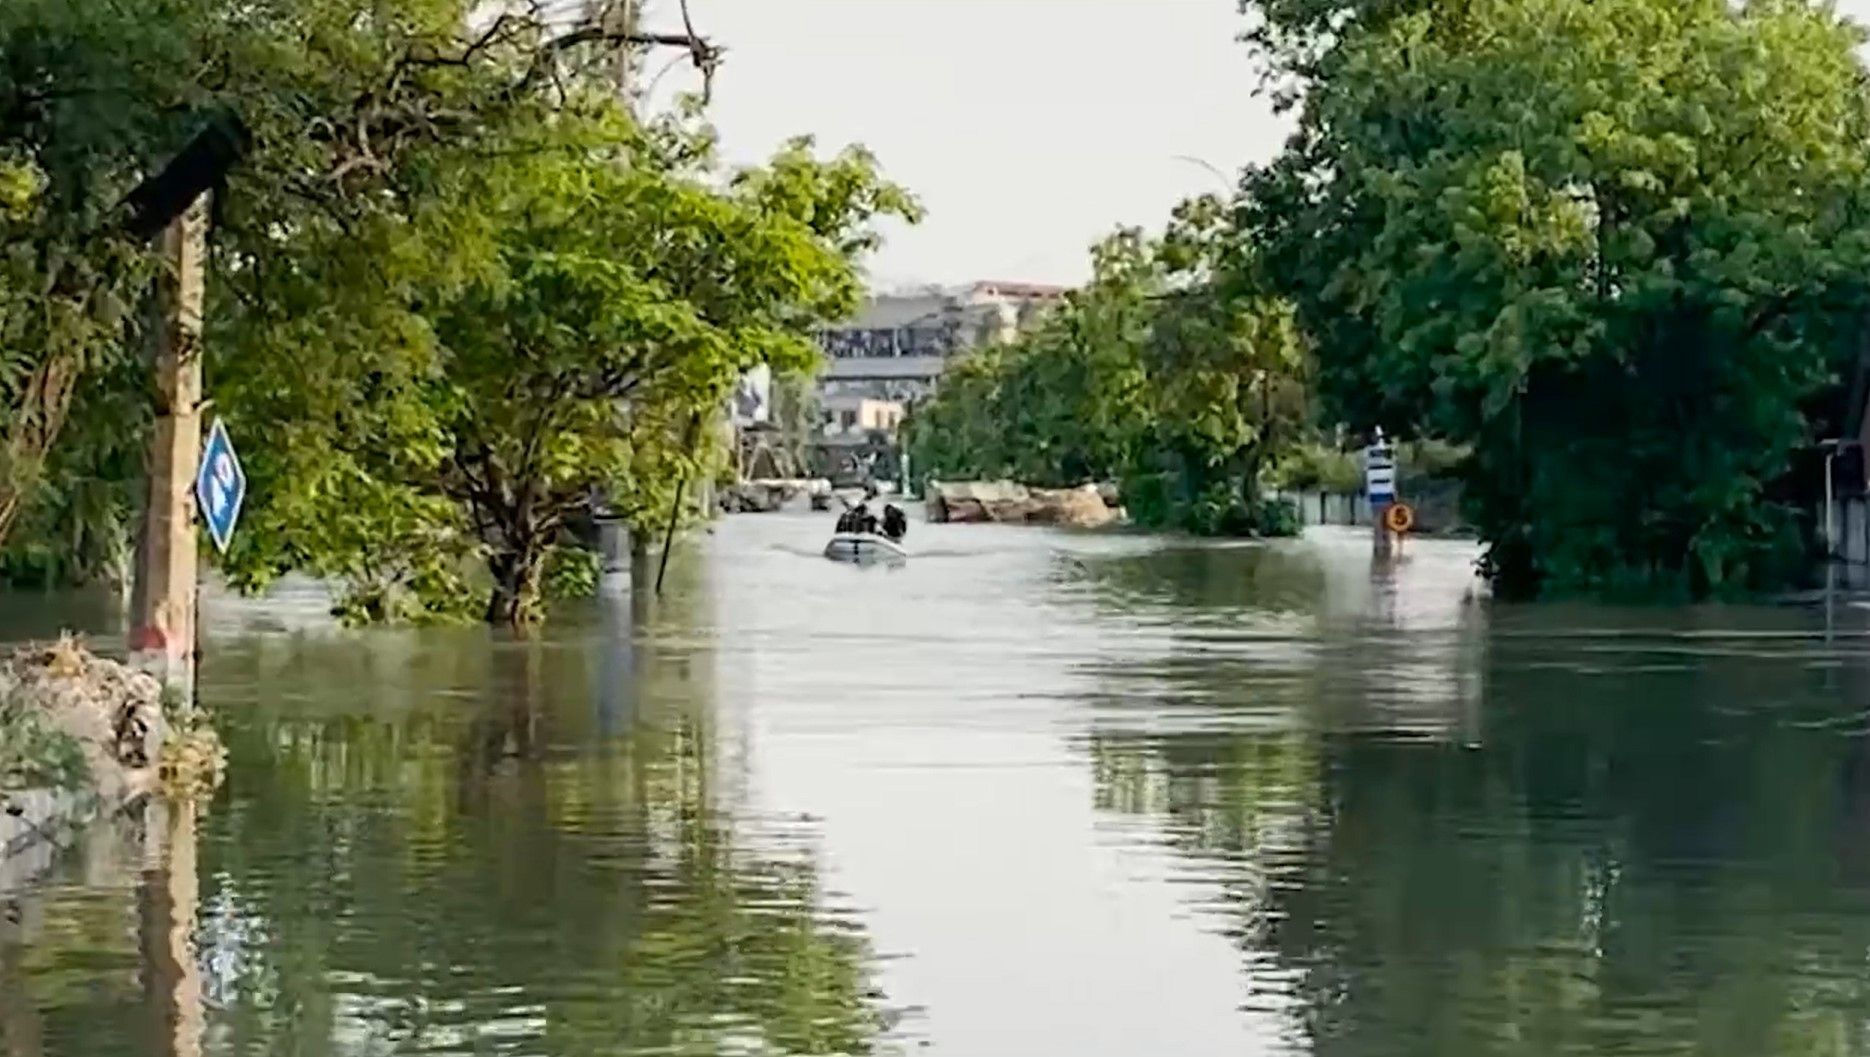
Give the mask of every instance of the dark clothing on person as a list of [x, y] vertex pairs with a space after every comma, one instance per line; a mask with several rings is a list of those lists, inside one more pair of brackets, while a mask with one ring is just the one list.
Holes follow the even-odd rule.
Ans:
[[906, 529], [906, 521], [901, 511], [892, 506], [886, 507], [882, 521], [869, 511], [867, 504], [859, 504], [839, 516], [836, 526], [837, 533], [879, 534], [879, 530], [893, 539], [899, 539]]
[[876, 529], [876, 518], [870, 514], [866, 505], [860, 504], [849, 510], [838, 519], [837, 531], [841, 533], [874, 533]]

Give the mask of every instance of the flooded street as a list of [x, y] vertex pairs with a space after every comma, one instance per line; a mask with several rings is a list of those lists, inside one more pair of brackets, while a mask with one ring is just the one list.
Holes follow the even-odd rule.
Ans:
[[[651, 614], [592, 602], [526, 643], [471, 630], [343, 632], [325, 624], [316, 594], [209, 605], [202, 692], [231, 750], [228, 782], [204, 810], [90, 833], [37, 889], [0, 894], [0, 1055], [22, 1057], [928, 1053], [959, 1057], [1129, 1055], [1870, 1054], [1870, 614], [1860, 609], [1505, 607], [1480, 596], [1470, 544], [1415, 541], [1395, 566], [1373, 569], [1366, 535], [1317, 531], [1306, 542], [1258, 547], [915, 523], [907, 567], [859, 569], [823, 561], [824, 517], [729, 518], [671, 563], [668, 596]], [[115, 650], [109, 606], [97, 600], [0, 596], [0, 639], [81, 626]]]

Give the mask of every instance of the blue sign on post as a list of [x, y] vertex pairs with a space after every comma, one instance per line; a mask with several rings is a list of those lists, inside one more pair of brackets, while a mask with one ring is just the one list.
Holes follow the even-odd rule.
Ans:
[[1373, 509], [1395, 501], [1395, 469], [1392, 450], [1383, 440], [1382, 434], [1379, 429], [1375, 442], [1365, 452], [1366, 492]]
[[219, 551], [225, 552], [231, 540], [245, 495], [247, 482], [223, 422], [217, 418], [213, 425], [203, 450], [196, 480], [196, 494], [202, 519]]

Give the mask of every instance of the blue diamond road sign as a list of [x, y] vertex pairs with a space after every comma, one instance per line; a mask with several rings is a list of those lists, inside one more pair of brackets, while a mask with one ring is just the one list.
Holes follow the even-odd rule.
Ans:
[[223, 422], [216, 419], [203, 450], [196, 480], [196, 494], [202, 519], [219, 551], [225, 552], [231, 540], [245, 496], [247, 481]]

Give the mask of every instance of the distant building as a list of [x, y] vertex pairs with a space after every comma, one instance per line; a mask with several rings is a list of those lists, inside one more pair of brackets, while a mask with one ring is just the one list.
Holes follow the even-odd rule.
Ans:
[[830, 361], [819, 387], [821, 399], [828, 408], [833, 398], [859, 397], [908, 405], [932, 393], [950, 359], [970, 349], [1010, 341], [1065, 295], [1065, 288], [1032, 284], [980, 282], [956, 290], [935, 288], [914, 292], [874, 296], [852, 320], [821, 332], [821, 345]]
[[905, 406], [900, 402], [873, 398], [855, 394], [825, 396], [821, 402], [821, 433], [828, 442], [846, 439], [866, 438], [873, 433], [881, 433], [893, 436], [906, 414]]
[[736, 428], [745, 428], [758, 424], [769, 424], [772, 420], [772, 372], [766, 364], [760, 364], [742, 375], [729, 402], [729, 419]]
[[820, 332], [820, 344], [829, 362], [819, 384], [820, 418], [815, 458], [822, 471], [838, 482], [889, 478], [899, 471], [898, 431], [911, 406], [934, 392], [950, 361], [974, 348], [1011, 341], [1064, 296], [1065, 288], [1030, 284], [981, 282], [957, 289], [937, 288], [874, 296], [853, 319]]

